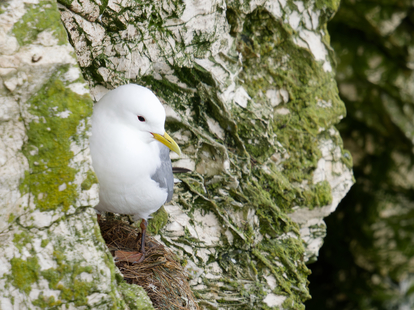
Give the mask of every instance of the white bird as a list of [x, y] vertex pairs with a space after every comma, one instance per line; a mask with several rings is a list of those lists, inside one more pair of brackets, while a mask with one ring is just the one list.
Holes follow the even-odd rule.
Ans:
[[99, 204], [95, 207], [98, 211], [102, 211], [132, 215], [135, 221], [142, 219], [141, 226], [142, 232], [141, 251], [144, 255], [145, 233], [149, 216], [172, 198], [174, 180], [169, 152], [170, 149], [180, 155], [181, 151], [177, 143], [164, 131], [165, 111], [162, 105], [152, 91], [145, 87], [133, 84], [128, 84], [117, 88], [109, 92], [95, 104], [92, 119], [92, 135], [90, 139], [90, 147], [93, 166], [99, 182]]

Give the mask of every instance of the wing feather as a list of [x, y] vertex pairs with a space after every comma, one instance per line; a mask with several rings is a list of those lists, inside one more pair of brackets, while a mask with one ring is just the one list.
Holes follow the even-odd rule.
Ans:
[[173, 194], [174, 178], [172, 169], [171, 160], [169, 154], [169, 148], [159, 142], [160, 148], [159, 146], [160, 151], [159, 155], [161, 160], [161, 165], [157, 169], [153, 175], [151, 175], [151, 179], [158, 183], [160, 187], [167, 190], [168, 195], [166, 201], [167, 202], [171, 201]]

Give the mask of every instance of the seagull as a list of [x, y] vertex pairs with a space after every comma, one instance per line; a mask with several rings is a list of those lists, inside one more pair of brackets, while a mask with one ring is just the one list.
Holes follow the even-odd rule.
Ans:
[[141, 245], [142, 260], [145, 253], [145, 237], [148, 218], [164, 204], [172, 199], [174, 180], [173, 171], [169, 154], [170, 150], [180, 155], [181, 151], [177, 144], [165, 131], [164, 126], [166, 117], [164, 108], [152, 91], [145, 87], [134, 84], [127, 84], [110, 91], [95, 104], [92, 117], [92, 134], [90, 138], [90, 148], [93, 167], [99, 182], [99, 203], [94, 209], [101, 211], [132, 215], [134, 221], [142, 220], [140, 226], [142, 230]]

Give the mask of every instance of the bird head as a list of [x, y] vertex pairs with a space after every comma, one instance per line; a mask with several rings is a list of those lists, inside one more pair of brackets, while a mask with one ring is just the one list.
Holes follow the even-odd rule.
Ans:
[[113, 106], [114, 117], [119, 119], [122, 123], [135, 130], [144, 138], [149, 142], [156, 140], [167, 146], [171, 150], [181, 156], [181, 151], [178, 145], [165, 131], [164, 127], [166, 115], [164, 108], [152, 91], [145, 87], [134, 84], [128, 84], [119, 87], [111, 91], [100, 100], [105, 104]]

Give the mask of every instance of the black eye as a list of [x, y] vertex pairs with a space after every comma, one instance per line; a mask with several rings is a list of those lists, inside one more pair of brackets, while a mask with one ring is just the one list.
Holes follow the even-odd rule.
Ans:
[[145, 122], [145, 118], [141, 116], [138, 116], [139, 121], [144, 122]]

